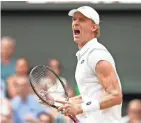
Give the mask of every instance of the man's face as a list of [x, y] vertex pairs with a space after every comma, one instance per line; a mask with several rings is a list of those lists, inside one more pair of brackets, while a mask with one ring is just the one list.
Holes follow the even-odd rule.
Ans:
[[87, 43], [87, 41], [91, 40], [95, 30], [94, 28], [96, 27], [93, 25], [95, 25], [92, 21], [92, 20], [86, 17], [82, 14], [80, 12], [76, 12], [72, 18], [72, 28], [74, 41], [79, 44], [85, 45], [83, 44]]
[[16, 66], [16, 72], [21, 75], [26, 75], [27, 74], [29, 70], [29, 66], [27, 62], [28, 61], [26, 61], [22, 59], [21, 59], [17, 61]]
[[7, 57], [11, 57], [13, 54], [15, 50], [15, 46], [14, 45], [12, 42], [13, 41], [5, 40], [7, 41], [3, 41], [1, 45], [2, 50], [1, 48], [1, 50], [2, 56]]
[[138, 119], [140, 119], [141, 121], [141, 104], [134, 104], [130, 105], [130, 107], [128, 109], [128, 114], [131, 120]]
[[60, 63], [56, 60], [52, 60], [49, 65], [49, 66], [56, 74], [60, 75]]
[[52, 123], [51, 118], [49, 116], [45, 115], [42, 115], [39, 117], [40, 123]]

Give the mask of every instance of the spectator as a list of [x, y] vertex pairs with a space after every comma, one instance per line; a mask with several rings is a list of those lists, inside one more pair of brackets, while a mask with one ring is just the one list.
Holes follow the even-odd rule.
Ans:
[[29, 81], [27, 77], [18, 77], [17, 79], [16, 92], [17, 92], [19, 96], [16, 96], [16, 97], [12, 99], [12, 107], [15, 113], [19, 115], [20, 116], [18, 116], [21, 122], [21, 123], [25, 123], [28, 118], [32, 116], [34, 118], [36, 118], [37, 114], [41, 112], [42, 111], [48, 111], [47, 108], [46, 108], [42, 105], [38, 103], [37, 98], [35, 95], [31, 94], [30, 95], [29, 89], [30, 85], [29, 87]]
[[122, 123], [141, 123], [141, 100], [137, 99], [132, 100], [130, 103], [129, 101], [127, 112], [128, 115], [124, 117], [123, 116]]
[[45, 112], [41, 112], [41, 114], [40, 112], [38, 116], [40, 123], [53, 123], [53, 119], [51, 115]]
[[19, 76], [28, 76], [29, 70], [29, 62], [24, 58], [19, 58], [16, 63], [16, 74], [13, 75], [9, 77], [7, 81], [8, 83], [8, 95], [10, 99], [11, 97], [11, 99], [15, 97], [16, 95], [16, 87], [15, 87], [17, 79]]
[[[65, 78], [61, 76], [62, 71], [61, 70], [61, 65], [59, 61], [57, 59], [53, 58], [54, 59], [50, 59], [48, 63], [49, 68], [51, 68], [56, 74], [60, 76], [61, 80], [63, 81], [65, 85], [68, 90], [68, 92], [69, 96], [73, 96], [74, 95], [73, 91], [74, 93], [74, 90], [68, 86], [68, 84]], [[51, 107], [51, 111], [53, 111], [51, 113], [54, 119], [55, 119], [55, 123], [70, 123], [70, 119], [69, 118], [62, 115], [63, 114], [58, 113], [56, 109], [52, 109]], [[66, 95], [61, 95], [64, 94], [64, 93], [60, 91], [62, 89], [59, 88], [59, 89], [58, 93], [56, 90], [56, 93], [52, 93], [54, 98], [57, 98], [65, 96]], [[51, 77], [48, 76], [46, 77], [51, 79]], [[58, 81], [60, 80], [56, 80], [56, 84], [57, 82]]]
[[10, 37], [2, 37], [1, 42], [1, 59], [2, 57], [1, 62], [1, 75], [2, 79], [6, 82], [7, 78], [11, 75], [15, 73], [15, 69], [16, 61], [13, 57], [13, 55], [15, 51], [15, 40]]
[[[53, 58], [54, 59], [50, 59], [48, 63], [49, 68], [51, 68], [56, 74], [60, 76], [61, 80], [63, 81], [65, 85], [68, 90], [68, 93], [71, 93], [69, 95], [73, 94], [72, 93], [72, 88], [69, 87], [67, 81], [64, 77], [61, 76], [62, 72], [61, 69], [61, 65], [59, 61], [57, 59]], [[62, 93], [59, 94], [58, 92], [56, 95], [57, 97], [60, 96], [58, 97], [62, 96], [60, 97], [65, 96], [60, 94]], [[54, 94], [54, 96], [55, 96], [55, 95]]]
[[1, 103], [0, 107], [1, 105], [0, 110], [0, 122], [3, 123], [14, 123], [14, 118], [12, 108], [10, 103], [7, 99], [3, 98], [1, 98]]
[[57, 59], [53, 58], [48, 61], [48, 65], [56, 74], [61, 75], [61, 65], [59, 61]]

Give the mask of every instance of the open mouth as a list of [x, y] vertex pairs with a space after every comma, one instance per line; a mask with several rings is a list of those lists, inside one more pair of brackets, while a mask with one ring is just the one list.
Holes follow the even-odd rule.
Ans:
[[74, 35], [79, 35], [80, 34], [80, 30], [76, 29], [74, 31]]

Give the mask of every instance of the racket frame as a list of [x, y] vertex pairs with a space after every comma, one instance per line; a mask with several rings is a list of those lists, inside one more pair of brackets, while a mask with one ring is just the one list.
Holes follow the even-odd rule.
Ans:
[[[50, 106], [56, 109], [60, 108], [59, 107], [54, 105], [55, 104], [51, 104], [47, 102], [47, 101], [40, 97], [40, 96], [36, 91], [32, 83], [32, 78], [31, 75], [32, 77], [32, 72], [38, 67], [43, 66], [41, 67], [45, 67], [53, 73], [57, 78], [57, 80], [58, 78], [60, 82], [63, 87], [65, 93], [66, 99], [67, 102], [69, 100], [68, 93], [63, 81], [60, 79], [59, 75], [58, 75], [51, 69], [47, 66], [45, 65], [39, 65], [35, 66], [30, 72], [29, 77], [30, 84], [32, 88], [35, 93], [39, 98], [40, 99], [45, 103]], [[80, 123], [77, 119], [77, 118], [70, 115], [69, 116], [74, 122], [75, 123]]]

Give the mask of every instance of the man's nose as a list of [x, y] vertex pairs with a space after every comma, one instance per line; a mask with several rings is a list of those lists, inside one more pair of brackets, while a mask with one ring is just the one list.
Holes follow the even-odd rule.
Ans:
[[78, 26], [79, 26], [79, 21], [77, 20], [75, 20], [72, 25], [74, 29], [75, 28]]
[[77, 18], [74, 22], [74, 25], [78, 25], [79, 24], [79, 20]]

